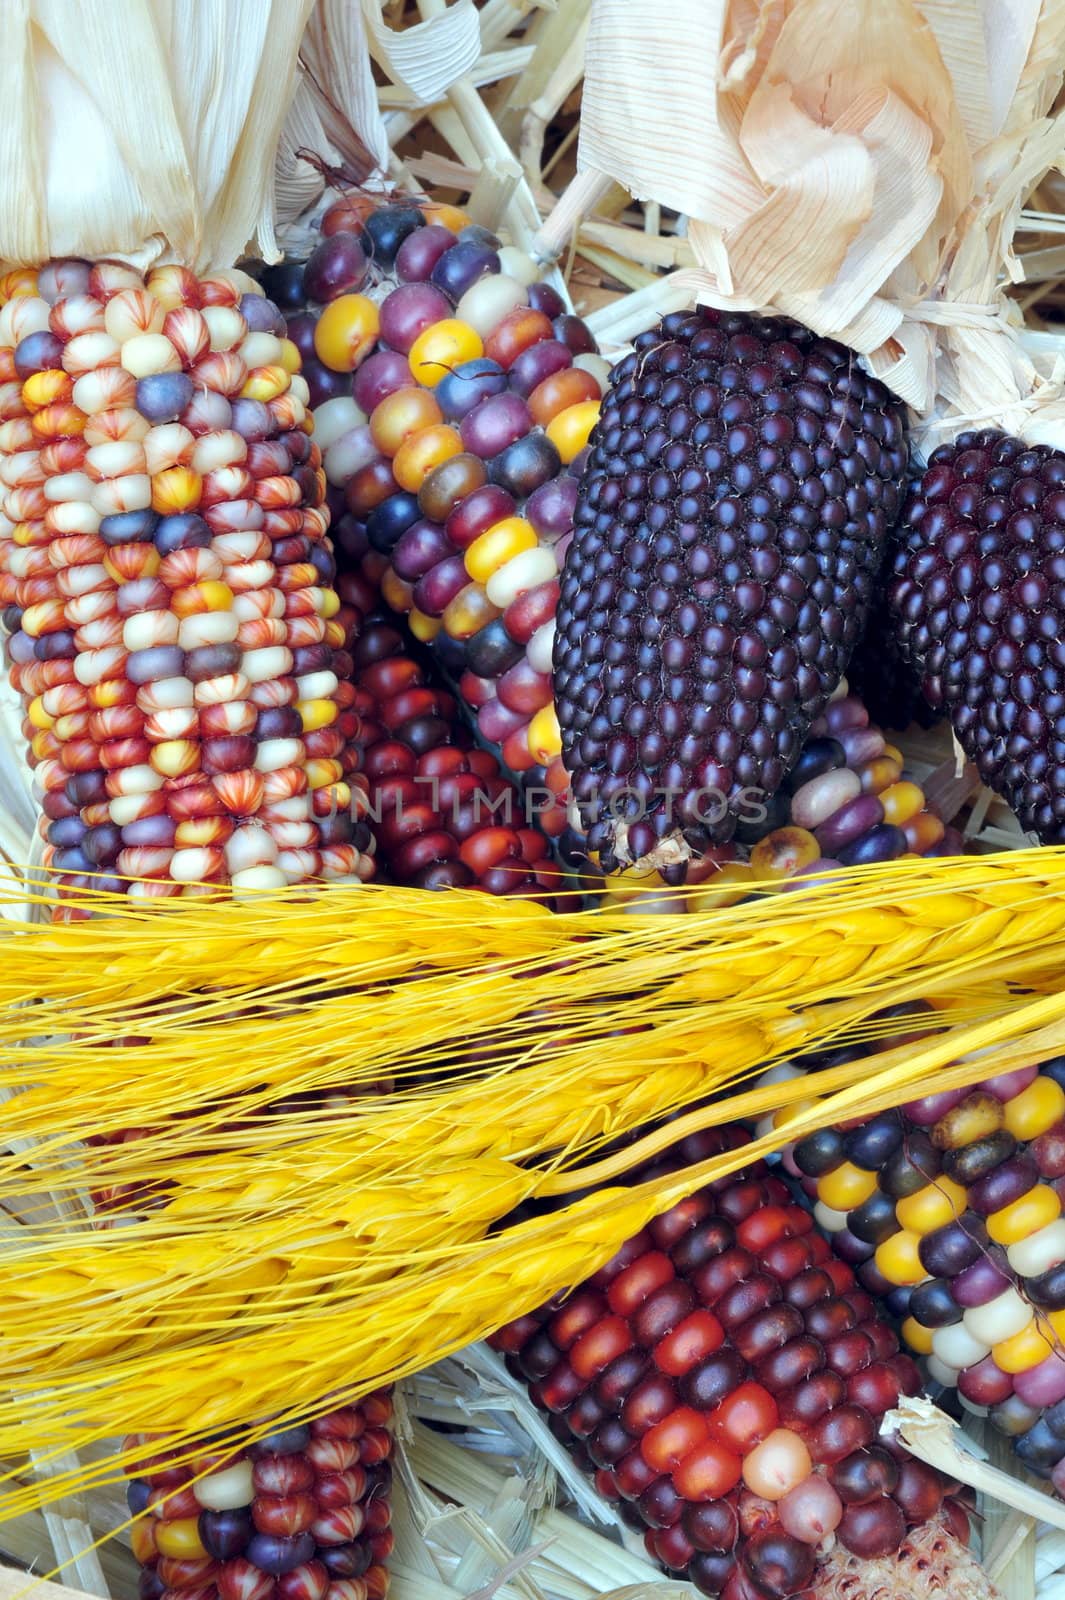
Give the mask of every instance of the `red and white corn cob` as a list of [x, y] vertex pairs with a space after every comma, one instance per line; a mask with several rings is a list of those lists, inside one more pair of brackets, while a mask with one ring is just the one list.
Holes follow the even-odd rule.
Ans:
[[[780, 1179], [759, 1164], [710, 1185], [653, 1221], [585, 1284], [506, 1326], [493, 1341], [553, 1419], [554, 1430], [596, 1474], [597, 1485], [645, 1535], [651, 1556], [708, 1595], [785, 1597], [808, 1589], [835, 1543], [862, 1560], [891, 1556], [901, 1548], [909, 1528], [939, 1516], [964, 1540], [968, 1519], [941, 1476], [878, 1434], [883, 1416], [920, 1385], [917, 1369], [872, 1303]], [[698, 1137], [698, 1159], [745, 1142], [747, 1135], [729, 1130]]]
[[372, 869], [352, 843], [349, 811], [335, 800], [352, 766], [347, 675], [320, 451], [312, 439], [299, 358], [277, 309], [239, 272], [199, 279], [180, 267], [157, 267], [145, 277], [124, 264], [63, 261], [0, 278], [0, 590], [12, 682], [22, 696], [46, 843], [43, 860], [71, 884], [169, 897], [202, 883], [273, 889], [314, 879], [359, 880]]

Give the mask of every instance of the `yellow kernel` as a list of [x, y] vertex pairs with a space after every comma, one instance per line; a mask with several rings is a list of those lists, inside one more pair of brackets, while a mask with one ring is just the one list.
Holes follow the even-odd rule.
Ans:
[[901, 769], [905, 763], [904, 757], [900, 749], [892, 744], [886, 743], [881, 755], [889, 758], [896, 762]]
[[555, 445], [564, 464], [572, 462], [588, 442], [589, 437], [598, 420], [601, 404], [600, 400], [586, 400], [568, 407], [557, 415], [549, 422], [545, 431], [549, 440]]
[[296, 703], [296, 711], [300, 715], [304, 733], [327, 726], [337, 719], [338, 708], [335, 702], [329, 699], [322, 698]]
[[1006, 1373], [1013, 1374], [1024, 1372], [1041, 1363], [1054, 1350], [1053, 1341], [1039, 1328], [1034, 1318], [1027, 1326], [1011, 1337], [992, 1346], [991, 1354], [997, 1365]]
[[309, 789], [315, 790], [339, 783], [343, 777], [343, 768], [338, 761], [322, 758], [317, 758], [308, 761], [304, 767]]
[[288, 374], [293, 375], [300, 372], [302, 364], [300, 353], [294, 342], [286, 338], [281, 341], [281, 353], [279, 363]]
[[390, 566], [382, 575], [380, 581], [382, 597], [391, 610], [400, 614], [408, 613], [412, 605], [413, 586], [400, 578]]
[[932, 1141], [939, 1149], [952, 1149], [967, 1145], [997, 1132], [1003, 1126], [1003, 1105], [995, 1096], [977, 1091], [944, 1114], [936, 1123], [931, 1132]]
[[455, 366], [483, 355], [483, 341], [472, 327], [456, 319], [444, 319], [426, 328], [416, 339], [408, 355], [409, 366], [415, 379], [427, 387], [434, 388]]
[[966, 1190], [946, 1177], [939, 1177], [931, 1184], [897, 1202], [896, 1215], [901, 1226], [919, 1236], [923, 1236], [949, 1223], [964, 1212], [966, 1205]]
[[527, 738], [529, 748], [537, 764], [546, 767], [552, 759], [561, 753], [562, 739], [556, 710], [552, 700], [534, 714], [529, 723]]
[[885, 813], [885, 821], [896, 826], [901, 826], [918, 814], [925, 806], [925, 796], [918, 784], [908, 781], [898, 781], [880, 792], [879, 797]]
[[473, 581], [483, 584], [498, 570], [516, 555], [537, 545], [539, 541], [535, 529], [525, 518], [513, 516], [504, 519], [481, 534], [466, 550], [464, 558], [467, 571]]
[[773, 880], [789, 878], [804, 867], [810, 865], [820, 857], [822, 851], [813, 833], [801, 828], [789, 826], [776, 829], [758, 842], [751, 851], [750, 864], [756, 878]]
[[318, 611], [321, 618], [330, 619], [338, 613], [341, 604], [338, 592], [330, 588], [322, 588]]
[[[332, 597], [336, 592], [332, 590], [325, 590], [323, 600], [322, 615], [325, 619], [325, 630], [322, 642], [334, 650], [344, 649], [347, 632], [342, 622], [338, 621], [336, 616], [331, 616], [327, 614], [333, 603], [333, 599], [324, 596]], [[338, 613], [340, 608], [339, 596], [337, 596], [335, 609]]]
[[813, 1109], [819, 1104], [818, 1098], [813, 1097], [798, 1100], [789, 1105], [779, 1108], [772, 1116], [772, 1125], [775, 1130], [787, 1125]]
[[149, 760], [153, 769], [166, 777], [179, 777], [199, 770], [200, 764], [199, 746], [197, 742], [179, 739], [162, 741], [152, 748]]
[[27, 708], [27, 717], [35, 727], [41, 730], [47, 730], [55, 727], [55, 719], [44, 710], [40, 696], [32, 700]]
[[1058, 1311], [1045, 1314], [1042, 1320], [1050, 1327], [1058, 1346], [1065, 1342], [1065, 1311]]
[[151, 481], [151, 505], [153, 510], [165, 516], [191, 510], [199, 505], [202, 489], [202, 478], [193, 469], [183, 466], [172, 466], [156, 474]]
[[50, 730], [40, 730], [30, 742], [30, 750], [36, 760], [41, 761], [53, 757], [57, 754], [56, 735]]
[[696, 888], [685, 895], [693, 910], [703, 910], [734, 905], [750, 894], [754, 879], [750, 866], [742, 863], [727, 863]]
[[154, 1523], [155, 1541], [160, 1554], [166, 1557], [184, 1560], [206, 1558], [207, 1552], [200, 1539], [198, 1528], [198, 1518], [182, 1518], [170, 1520], [160, 1519]]
[[845, 1212], [859, 1206], [873, 1194], [877, 1188], [876, 1174], [859, 1168], [847, 1161], [819, 1178], [817, 1184], [818, 1199], [825, 1205], [834, 1210]]
[[898, 1286], [914, 1285], [923, 1281], [928, 1275], [920, 1261], [918, 1253], [920, 1238], [918, 1234], [907, 1229], [901, 1229], [877, 1247], [874, 1259], [878, 1269], [888, 1281]]
[[1065, 1115], [1065, 1090], [1051, 1078], [1038, 1075], [1027, 1087], [1005, 1104], [1004, 1115], [1006, 1129], [1019, 1141], [1028, 1142], [1046, 1132]]
[[328, 304], [320, 314], [314, 333], [315, 352], [320, 360], [334, 372], [351, 372], [370, 354], [375, 345], [379, 329], [379, 314], [376, 304], [365, 295], [350, 294], [339, 297]]
[[989, 1236], [994, 1242], [1007, 1246], [1014, 1244], [1057, 1219], [1061, 1212], [1061, 1203], [1054, 1190], [1045, 1185], [1037, 1185], [1014, 1203], [988, 1216], [986, 1222]]
[[908, 1317], [903, 1323], [901, 1329], [902, 1336], [911, 1349], [922, 1355], [931, 1355], [933, 1350], [933, 1330], [925, 1327], [912, 1317]]
[[71, 396], [73, 385], [69, 375], [57, 369], [49, 369], [34, 374], [23, 383], [21, 389], [21, 398], [27, 410], [34, 412], [61, 401], [68, 401]]
[[275, 399], [287, 392], [291, 381], [290, 374], [283, 365], [277, 364], [254, 369], [249, 375], [240, 393], [242, 397], [265, 402]]
[[431, 642], [441, 630], [442, 625], [440, 619], [423, 613], [415, 607], [409, 613], [407, 617], [407, 623], [414, 636], [422, 642]]
[[463, 451], [462, 440], [458, 430], [442, 423], [416, 431], [401, 444], [392, 461], [393, 474], [398, 485], [409, 493], [416, 494], [424, 481], [435, 468]]

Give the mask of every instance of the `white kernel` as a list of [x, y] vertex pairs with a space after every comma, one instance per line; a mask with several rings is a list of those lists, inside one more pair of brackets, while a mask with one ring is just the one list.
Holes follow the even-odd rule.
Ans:
[[511, 245], [504, 245], [498, 250], [501, 272], [515, 279], [523, 286], [527, 286], [538, 280], [541, 275], [541, 269], [527, 253]]
[[239, 628], [238, 621], [231, 611], [217, 611], [190, 615], [181, 619], [176, 641], [184, 651], [209, 645], [233, 642], [236, 638]]
[[974, 1337], [963, 1323], [935, 1329], [932, 1336], [933, 1353], [938, 1359], [959, 1370], [975, 1365], [990, 1353], [990, 1345]]
[[815, 1219], [820, 1227], [829, 1232], [836, 1232], [846, 1228], [848, 1223], [848, 1213], [831, 1208], [819, 1201], [815, 1204], [814, 1213]]
[[504, 610], [518, 595], [556, 577], [559, 568], [552, 548], [542, 544], [520, 552], [495, 571], [487, 580], [486, 593], [491, 603]]
[[1008, 1247], [1006, 1252], [1010, 1267], [1022, 1277], [1038, 1276], [1065, 1261], [1065, 1219], [1058, 1219]]
[[276, 771], [284, 767], [298, 765], [304, 757], [304, 747], [301, 740], [293, 738], [277, 738], [262, 741], [257, 748], [254, 765], [259, 772], [269, 772]]
[[124, 342], [121, 348], [121, 366], [137, 379], [153, 375], [181, 370], [181, 360], [171, 341], [160, 333], [144, 333], [135, 335]]
[[556, 623], [552, 620], [543, 624], [532, 635], [526, 648], [526, 659], [534, 671], [545, 674], [551, 673], [552, 667], [553, 648], [556, 629]]
[[292, 670], [293, 660], [291, 651], [286, 646], [271, 646], [262, 649], [245, 652], [241, 664], [243, 672], [251, 683], [261, 683], [286, 676]]
[[232, 876], [257, 866], [275, 865], [278, 854], [278, 847], [272, 836], [263, 826], [247, 825], [236, 829], [224, 847], [227, 868]]
[[525, 285], [505, 272], [484, 276], [470, 287], [462, 297], [454, 313], [455, 318], [473, 327], [482, 339], [486, 339], [510, 312], [529, 302]]
[[990, 1301], [980, 1306], [967, 1309], [963, 1316], [963, 1325], [973, 1338], [990, 1347], [1012, 1337], [1022, 1331], [1032, 1319], [1032, 1309], [1014, 1287], [1010, 1287]]
[[95, 486], [91, 478], [83, 472], [70, 472], [57, 475], [45, 481], [43, 488], [44, 496], [50, 503], [61, 503], [71, 501], [83, 501], [91, 497]]
[[332, 444], [344, 434], [367, 422], [366, 415], [351, 397], [339, 396], [323, 402], [314, 411], [314, 439], [324, 453]]
[[126, 649], [131, 652], [163, 645], [171, 645], [178, 642], [179, 618], [169, 611], [146, 611], [127, 617], [123, 626], [123, 643]]

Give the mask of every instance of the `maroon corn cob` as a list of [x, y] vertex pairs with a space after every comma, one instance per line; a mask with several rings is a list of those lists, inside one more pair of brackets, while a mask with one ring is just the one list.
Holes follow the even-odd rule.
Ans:
[[[902, 1396], [919, 1390], [919, 1373], [846, 1265], [837, 1258], [783, 1182], [760, 1164], [713, 1183], [657, 1218], [584, 1285], [504, 1327], [493, 1340], [582, 1465], [595, 1472], [597, 1485], [645, 1535], [649, 1554], [705, 1594], [737, 1600], [754, 1593], [778, 1600], [809, 1588], [833, 1545], [862, 1560], [893, 1556], [911, 1528], [939, 1516], [946, 1536], [967, 1536], [967, 1516], [940, 1475], [879, 1436], [880, 1422]], [[731, 1129], [704, 1140], [701, 1156], [745, 1142], [747, 1135]]]

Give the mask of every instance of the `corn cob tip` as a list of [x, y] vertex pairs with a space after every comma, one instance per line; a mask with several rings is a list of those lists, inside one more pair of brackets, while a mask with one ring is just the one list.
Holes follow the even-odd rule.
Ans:
[[838, 1545], [820, 1566], [810, 1600], [902, 1600], [936, 1600], [948, 1592], [953, 1600], [997, 1600], [998, 1592], [979, 1562], [959, 1540], [943, 1518], [938, 1518], [910, 1530], [899, 1550], [886, 1558], [858, 1559]]

